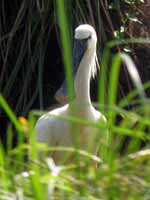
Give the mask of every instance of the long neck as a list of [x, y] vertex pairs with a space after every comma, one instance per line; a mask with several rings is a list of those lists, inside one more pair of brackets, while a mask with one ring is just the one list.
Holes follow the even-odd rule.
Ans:
[[75, 79], [75, 85], [76, 101], [77, 105], [87, 104], [91, 104], [90, 93], [90, 85], [91, 67], [93, 67], [93, 65], [95, 57], [95, 51], [97, 50], [89, 49], [91, 50], [87, 50], [87, 51], [83, 57], [80, 63]]

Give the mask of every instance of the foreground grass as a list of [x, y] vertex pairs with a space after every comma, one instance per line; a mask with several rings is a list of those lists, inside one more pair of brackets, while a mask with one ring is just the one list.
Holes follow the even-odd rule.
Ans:
[[[137, 96], [137, 91], [134, 91], [120, 102], [121, 107], [114, 106], [113, 108], [106, 107], [104, 111], [108, 118], [112, 122], [114, 118], [114, 114], [122, 117], [118, 125], [113, 125], [108, 123], [110, 132], [109, 139], [109, 143], [103, 160], [99, 157], [90, 154], [79, 149], [73, 148], [52, 147], [50, 148], [43, 145], [38, 145], [34, 138], [34, 115], [42, 114], [38, 112], [31, 112], [28, 119], [21, 117], [17, 119], [5, 100], [0, 95], [0, 102], [1, 106], [7, 114], [11, 122], [14, 126], [18, 136], [18, 145], [13, 150], [11, 147], [12, 143], [11, 139], [14, 131], [10, 125], [7, 131], [8, 140], [7, 143], [7, 148], [6, 152], [1, 145], [0, 150], [0, 199], [85, 199], [144, 199], [142, 200], [149, 199], [150, 193], [150, 160], [149, 137], [147, 129], [150, 123], [145, 111], [147, 105], [145, 101], [144, 109], [141, 104], [136, 106], [136, 109], [126, 112], [121, 106], [124, 107], [127, 102], [133, 103], [133, 97]], [[43, 155], [42, 159], [38, 157], [37, 152], [39, 148], [45, 151], [58, 151], [62, 150], [67, 152], [75, 157], [74, 161], [60, 162], [57, 166], [50, 157]], [[75, 123], [90, 123], [88, 122], [80, 121], [80, 119], [71, 118], [65, 120], [69, 120]], [[126, 136], [131, 136], [125, 151], [123, 146]], [[108, 128], [100, 124], [93, 125], [100, 129]], [[145, 144], [144, 149], [141, 149], [141, 142]], [[114, 112], [112, 119], [112, 110]], [[145, 87], [149, 87], [148, 83]], [[94, 167], [96, 163], [98, 167]], [[132, 102], [130, 100], [132, 96]]]

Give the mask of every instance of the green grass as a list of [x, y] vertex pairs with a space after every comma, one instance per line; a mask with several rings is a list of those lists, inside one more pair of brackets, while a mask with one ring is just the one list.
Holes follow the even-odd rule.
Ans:
[[[120, 107], [116, 106], [107, 108], [108, 111], [103, 112], [108, 116], [108, 122], [111, 122], [109, 129], [111, 135], [109, 136], [110, 142], [106, 156], [107, 159], [102, 160], [102, 159], [76, 148], [50, 147], [39, 145], [35, 142], [33, 129], [34, 127], [34, 115], [41, 115], [41, 112], [31, 112], [29, 116], [28, 121], [18, 120], [13, 113], [1, 95], [0, 98], [0, 104], [7, 114], [11, 121], [15, 126], [19, 137], [20, 133], [24, 139], [25, 137], [28, 142], [24, 143], [20, 140], [19, 145], [13, 149], [8, 149], [6, 153], [1, 146], [0, 149], [0, 175], [1, 179], [0, 194], [1, 199], [11, 199], [16, 198], [20, 199], [24, 198], [29, 199], [78, 199], [82, 198], [93, 199], [122, 199], [126, 196], [127, 199], [148, 199], [150, 190], [149, 189], [150, 183], [149, 168], [150, 154], [149, 145], [145, 145], [144, 150], [141, 150], [139, 145], [141, 141], [149, 141], [149, 138], [145, 131], [144, 127], [149, 125], [149, 121], [146, 116], [143, 116], [143, 113], [136, 112], [136, 110], [126, 111]], [[80, 163], [73, 162], [65, 164], [61, 163], [57, 166], [49, 159], [46, 156], [42, 158], [42, 162], [41, 163], [37, 156], [37, 148], [41, 148], [45, 151], [65, 151], [76, 155], [76, 154], [80, 155]], [[64, 120], [69, 120], [75, 123], [81, 123], [90, 125], [102, 129], [106, 128], [105, 125], [89, 122], [72, 117]], [[131, 139], [124, 155], [120, 155], [120, 149], [125, 136], [130, 135]], [[110, 112], [122, 115], [122, 120], [118, 125], [112, 124], [113, 120], [111, 118]], [[13, 128], [9, 127], [8, 134], [12, 134]], [[96, 169], [94, 163], [97, 163], [98, 167]]]
[[[10, 122], [7, 132], [8, 137], [6, 151], [0, 144], [0, 199], [35, 199], [39, 200], [48, 199], [89, 199], [94, 200], [98, 199], [121, 200], [127, 199], [148, 200], [150, 195], [150, 151], [149, 140], [150, 142], [149, 130], [150, 122], [149, 117], [150, 113], [149, 104], [149, 100], [145, 95], [145, 90], [150, 89], [150, 83], [142, 84], [138, 74], [131, 60], [129, 60], [121, 54], [117, 54], [112, 57], [110, 53], [111, 48], [115, 46], [120, 46], [124, 44], [134, 43], [149, 44], [149, 40], [118, 40], [109, 43], [102, 53], [101, 60], [101, 66], [99, 78], [98, 97], [98, 101], [95, 105], [107, 118], [108, 124], [95, 123], [79, 119], [73, 116], [68, 118], [62, 118], [70, 121], [74, 124], [81, 123], [87, 125], [93, 126], [101, 130], [109, 129], [109, 143], [102, 146], [107, 149], [103, 151], [100, 157], [96, 156], [77, 148], [51, 147], [39, 144], [35, 141], [34, 128], [36, 117], [44, 113], [40, 111], [29, 111], [31, 103], [26, 100], [22, 100], [26, 95], [26, 89], [23, 90], [23, 94], [20, 98], [18, 105], [18, 109], [27, 102], [28, 118], [18, 118], [2, 95], [0, 95], [0, 104], [1, 108], [6, 114]], [[70, 9], [72, 4], [68, 2], [68, 7], [64, 6], [62, 1], [56, 0], [56, 19], [59, 26], [59, 34], [61, 39], [63, 59], [67, 78], [67, 82], [70, 98], [72, 98], [73, 92], [71, 61], [71, 41], [68, 27], [71, 20], [66, 16], [72, 16]], [[27, 51], [29, 55], [26, 61], [28, 65], [34, 67], [38, 66], [38, 73], [37, 90], [41, 109], [43, 106], [42, 80], [42, 75], [41, 67], [43, 62], [47, 41], [47, 37], [43, 45], [40, 38], [44, 38], [45, 31], [41, 25], [44, 22], [49, 26], [46, 21], [49, 16], [47, 11], [43, 17], [31, 22], [29, 19], [29, 27], [34, 28], [28, 36], [31, 41], [37, 29], [40, 25], [40, 35], [36, 41], [35, 48], [32, 53], [29, 44]], [[122, 60], [126, 63], [130, 75], [134, 85], [135, 89], [125, 96], [118, 102], [117, 99], [118, 95], [119, 75]], [[78, 162], [75, 161], [63, 163], [63, 162], [56, 166], [50, 158], [43, 156], [41, 161], [37, 153], [38, 148], [44, 151], [65, 151], [79, 158]], [[26, 56], [23, 47], [25, 47], [25, 41], [20, 39], [22, 46], [18, 59], [3, 91], [4, 96], [7, 98], [11, 92], [11, 88], [12, 80], [16, 78], [17, 72], [21, 67], [22, 59]], [[27, 4], [23, 1], [16, 23], [12, 31], [12, 35], [10, 39], [13, 39], [21, 20], [25, 14], [22, 10], [27, 9]], [[78, 17], [86, 21], [87, 17], [81, 3], [78, 1], [78, 10], [80, 14]], [[18, 145], [12, 149], [12, 137], [15, 131], [18, 137]], [[43, 4], [46, 11], [50, 7], [51, 1], [47, 1], [47, 5]], [[141, 148], [141, 142], [145, 143], [144, 149]], [[106, 70], [110, 62], [110, 71]], [[130, 139], [127, 144], [126, 139], [127, 135]], [[89, 0], [88, 9], [92, 6]], [[28, 73], [32, 71], [30, 67]], [[33, 98], [38, 95], [33, 94]], [[116, 120], [119, 115], [120, 119]], [[45, 20], [41, 23], [41, 19]], [[124, 146], [126, 140], [126, 148]], [[28, 79], [26, 84], [29, 84]], [[97, 169], [94, 165], [97, 164]], [[126, 110], [127, 107], [131, 109]], [[38, 51], [35, 50], [39, 47]]]

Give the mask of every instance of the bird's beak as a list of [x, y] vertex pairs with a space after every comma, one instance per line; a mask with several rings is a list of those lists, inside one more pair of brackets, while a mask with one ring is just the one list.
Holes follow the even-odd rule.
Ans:
[[[75, 79], [76, 73], [86, 50], [87, 50], [88, 43], [88, 39], [75, 39], [74, 43], [73, 54], [73, 79]], [[55, 98], [59, 103], [64, 104], [68, 102], [68, 97], [66, 81], [64, 80], [61, 86], [57, 91], [55, 95]]]
[[67, 88], [66, 81], [64, 80], [60, 88], [56, 91], [55, 95], [55, 99], [60, 103], [62, 104], [66, 104], [68, 101]]

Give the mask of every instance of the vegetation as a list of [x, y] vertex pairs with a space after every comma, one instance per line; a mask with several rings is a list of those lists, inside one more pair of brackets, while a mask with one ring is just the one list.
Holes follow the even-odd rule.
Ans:
[[[0, 147], [0, 199], [92, 199], [111, 199], [120, 200], [131, 199], [148, 200], [150, 195], [150, 153], [149, 142], [150, 138], [149, 131], [150, 119], [149, 99], [146, 94], [150, 87], [150, 82], [142, 84], [140, 78], [141, 74], [137, 70], [130, 57], [119, 52], [127, 52], [134, 58], [136, 46], [149, 46], [150, 40], [145, 37], [141, 39], [132, 38], [128, 27], [131, 26], [130, 21], [136, 21], [136, 16], [131, 16], [131, 9], [136, 6], [145, 4], [143, 1], [109, 1], [73, 1], [69, 0], [63, 1], [37, 1], [20, 1], [8, 2], [3, 0], [1, 6], [0, 53], [0, 58], [3, 64], [0, 76], [0, 86], [1, 90], [0, 101], [0, 110], [2, 119], [7, 116], [9, 122], [5, 134], [6, 135], [5, 148], [2, 143]], [[71, 50], [72, 40], [74, 27], [78, 24], [85, 22], [90, 23], [96, 27], [98, 35], [98, 55], [101, 67], [98, 79], [98, 99], [95, 106], [103, 112], [108, 121], [107, 125], [97, 123], [95, 124], [75, 118], [66, 119], [75, 124], [80, 123], [89, 124], [96, 127], [101, 130], [105, 129], [109, 129], [109, 144], [104, 143], [100, 144], [107, 150], [102, 152], [100, 157], [95, 156], [76, 148], [48, 147], [44, 145], [37, 144], [35, 140], [34, 129], [35, 119], [43, 112], [30, 110], [33, 108], [43, 108], [53, 101], [52, 97], [48, 103], [50, 96], [45, 90], [50, 87], [52, 96], [54, 88], [49, 84], [48, 86], [43, 78], [45, 74], [44, 67], [47, 54], [48, 45], [52, 36], [52, 29], [55, 25], [57, 31], [62, 51], [62, 58], [64, 63], [70, 97], [72, 97]], [[44, 151], [58, 151], [62, 150], [75, 155], [75, 160], [70, 163], [61, 162], [57, 167], [52, 159], [45, 156], [40, 160], [37, 153], [38, 148]], [[119, 91], [119, 78], [122, 67], [124, 67], [130, 80], [125, 83], [127, 87], [134, 88], [128, 93], [123, 91], [123, 86]], [[117, 12], [121, 16], [115, 28], [109, 15]], [[16, 136], [17, 140], [14, 148], [14, 133]], [[108, 38], [114, 39], [108, 43]], [[4, 135], [4, 128], [0, 133]], [[60, 64], [62, 59], [58, 58]], [[128, 15], [123, 15], [125, 11]], [[115, 14], [114, 19], [118, 19]], [[7, 17], [9, 13], [11, 18]], [[20, 115], [26, 115], [26, 118]], [[105, 17], [102, 17], [102, 12]], [[122, 65], [122, 60], [125, 65]]]

